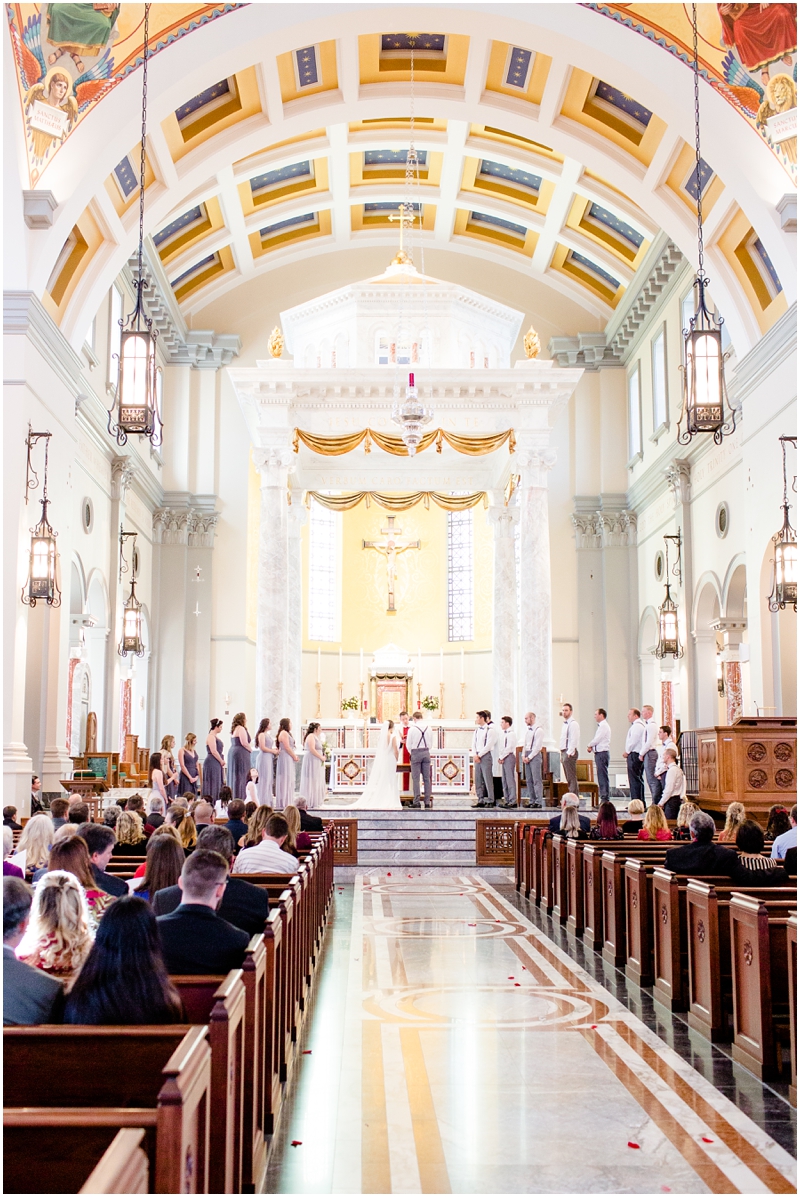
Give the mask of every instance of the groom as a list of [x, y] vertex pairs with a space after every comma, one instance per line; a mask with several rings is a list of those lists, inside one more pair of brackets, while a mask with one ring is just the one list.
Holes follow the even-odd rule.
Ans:
[[412, 783], [414, 796], [412, 808], [420, 808], [420, 772], [422, 772], [424, 787], [423, 805], [428, 809], [432, 809], [431, 759], [430, 754], [431, 732], [429, 726], [424, 723], [422, 712], [418, 710], [413, 712], [411, 725], [406, 738], [406, 746], [410, 754]]

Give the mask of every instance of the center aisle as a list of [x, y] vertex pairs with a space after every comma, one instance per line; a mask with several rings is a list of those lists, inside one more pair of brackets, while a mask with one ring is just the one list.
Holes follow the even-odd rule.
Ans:
[[795, 1160], [478, 876], [433, 878], [374, 873], [336, 887], [335, 908], [301, 1067], [271, 1155], [266, 1189], [281, 1193], [507, 1193], [538, 1192], [721, 1193], [794, 1192]]

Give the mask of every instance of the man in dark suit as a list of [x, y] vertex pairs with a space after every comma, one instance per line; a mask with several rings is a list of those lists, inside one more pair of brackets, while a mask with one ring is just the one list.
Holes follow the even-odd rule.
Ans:
[[[218, 913], [221, 918], [251, 935], [263, 932], [269, 912], [269, 903], [267, 890], [229, 875]], [[230, 869], [234, 850], [233, 838], [227, 828], [221, 826], [205, 827], [198, 836], [197, 848], [217, 852], [227, 861]], [[153, 902], [153, 909], [156, 916], [168, 914], [177, 909], [181, 901], [181, 888], [177, 885], [156, 892]]]
[[[579, 807], [579, 799], [576, 794], [568, 792], [562, 796], [561, 803], [562, 810], [569, 806]], [[561, 815], [559, 814], [550, 819], [549, 825], [549, 830], [555, 834], [560, 833]], [[588, 816], [579, 814], [579, 823], [582, 830], [589, 834], [591, 827], [591, 822]]]
[[691, 837], [691, 842], [666, 851], [664, 867], [671, 871], [685, 875], [720, 875], [729, 877], [734, 880], [740, 880], [742, 871], [736, 851], [712, 843], [715, 830], [714, 820], [705, 812], [699, 811], [692, 816], [689, 824]]
[[228, 875], [228, 863], [219, 853], [198, 848], [185, 860], [179, 881], [182, 897], [181, 904], [172, 913], [158, 917], [157, 922], [168, 972], [174, 975], [199, 974], [224, 974], [242, 964], [249, 937], [248, 933], [234, 926], [218, 915], [217, 909], [224, 894]]
[[63, 1002], [63, 988], [61, 982], [41, 970], [30, 966], [17, 959], [14, 950], [21, 941], [28, 925], [32, 902], [33, 890], [18, 877], [3, 877], [3, 1019], [4, 1025], [28, 1026], [61, 1021], [61, 1009]]
[[324, 828], [322, 819], [308, 813], [307, 808], [307, 799], [301, 795], [295, 798], [295, 805], [299, 811], [300, 815], [301, 830], [308, 832], [322, 832]]
[[126, 896], [129, 891], [125, 881], [104, 871], [111, 858], [116, 839], [115, 831], [110, 827], [92, 822], [86, 822], [79, 827], [78, 833], [85, 841], [89, 852], [93, 877], [98, 888], [114, 897]]
[[230, 833], [232, 837], [234, 845], [238, 845], [242, 837], [248, 833], [248, 823], [244, 820], [245, 810], [245, 803], [238, 799], [232, 799], [228, 804], [228, 822], [224, 825]]

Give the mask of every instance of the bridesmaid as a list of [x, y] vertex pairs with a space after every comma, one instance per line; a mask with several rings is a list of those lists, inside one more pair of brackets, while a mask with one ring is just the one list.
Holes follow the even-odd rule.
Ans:
[[206, 741], [207, 753], [203, 767], [204, 792], [203, 796], [209, 798], [213, 804], [217, 802], [224, 779], [223, 771], [225, 763], [223, 752], [223, 742], [217, 733], [222, 726], [222, 720], [214, 718], [211, 722], [210, 730]]
[[151, 753], [149, 765], [149, 781], [153, 794], [161, 797], [165, 801], [165, 806], [168, 805], [164, 773], [162, 767], [162, 753]]
[[280, 720], [279, 730], [277, 741], [279, 752], [277, 761], [274, 810], [280, 811], [293, 801], [295, 790], [296, 764], [299, 759], [295, 752], [295, 742], [291, 734], [291, 722], [289, 718], [285, 717]]
[[228, 760], [228, 773], [227, 780], [235, 799], [246, 801], [246, 786], [249, 776], [251, 765], [251, 741], [246, 725], [246, 715], [241, 712], [234, 716], [231, 727], [231, 744]]
[[178, 794], [190, 794], [196, 797], [201, 794], [201, 770], [196, 749], [197, 737], [193, 732], [186, 735], [184, 746], [178, 752], [179, 779], [178, 786]]
[[178, 792], [178, 772], [173, 752], [175, 745], [175, 736], [167, 735], [162, 738], [161, 750], [162, 770], [169, 804]]
[[259, 805], [271, 805], [274, 792], [274, 781], [275, 759], [279, 751], [274, 745], [274, 739], [269, 732], [270, 722], [269, 718], [263, 718], [259, 726], [255, 741], [258, 752], [256, 768], [258, 772], [257, 792], [258, 796], [257, 800]]
[[317, 733], [320, 727], [319, 722], [312, 722], [308, 726], [304, 743], [304, 753], [301, 771], [300, 788], [300, 794], [307, 799], [307, 809], [316, 809], [322, 805], [325, 795], [324, 764], [324, 755], [321, 741]]

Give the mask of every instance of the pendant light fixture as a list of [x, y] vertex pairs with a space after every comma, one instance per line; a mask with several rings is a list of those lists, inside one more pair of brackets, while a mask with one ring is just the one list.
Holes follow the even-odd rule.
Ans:
[[696, 163], [695, 180], [697, 215], [698, 266], [695, 282], [697, 305], [688, 328], [683, 330], [684, 343], [683, 378], [683, 405], [678, 424], [677, 442], [686, 446], [697, 433], [712, 433], [716, 444], [720, 444], [724, 435], [733, 433], [736, 423], [736, 415], [728, 400], [725, 377], [722, 332], [723, 319], [707, 306], [707, 290], [709, 281], [704, 269], [704, 248], [702, 202], [702, 163], [700, 133], [698, 37], [696, 4], [692, 4], [693, 49], [694, 57], [694, 106]]
[[[411, 257], [404, 247], [404, 228], [413, 228], [415, 221], [414, 193], [416, 183], [420, 224], [423, 218], [423, 206], [419, 192], [419, 158], [414, 144], [415, 128], [415, 86], [414, 35], [410, 35], [410, 120], [409, 147], [406, 160], [404, 198], [397, 217], [391, 218], [400, 223], [400, 249], [392, 265], [414, 267]], [[408, 373], [408, 380], [403, 401], [397, 401], [392, 410], [392, 421], [398, 425], [409, 456], [414, 456], [422, 439], [424, 428], [433, 420], [433, 410], [419, 397], [414, 371]], [[425, 327], [427, 333], [427, 307], [425, 290], [424, 251], [421, 251], [423, 297], [425, 316]], [[408, 330], [407, 340], [410, 356], [413, 337]]]
[[137, 533], [124, 531], [120, 524], [120, 582], [124, 573], [128, 572], [128, 567], [124, 557], [124, 549], [126, 540], [132, 540], [131, 557], [131, 583], [129, 595], [123, 606], [122, 635], [118, 650], [119, 655], [126, 657], [129, 653], [138, 657], [143, 657], [145, 650], [142, 633], [142, 605], [136, 595], [136, 577], [138, 566], [138, 556], [136, 546]]
[[145, 310], [143, 296], [148, 284], [144, 274], [143, 253], [146, 170], [147, 86], [150, 4], [145, 4], [144, 24], [139, 197], [139, 228], [137, 276], [133, 283], [136, 294], [136, 304], [130, 316], [120, 321], [121, 333], [118, 360], [118, 378], [115, 400], [109, 412], [108, 429], [121, 447], [126, 443], [129, 435], [146, 436], [155, 448], [162, 443], [162, 424], [158, 408], [159, 369], [156, 357], [157, 332]]
[[781, 528], [772, 539], [774, 548], [772, 592], [768, 597], [769, 610], [773, 612], [785, 609], [789, 604], [797, 612], [797, 583], [798, 579], [797, 560], [797, 539], [795, 531], [790, 524], [787, 480], [786, 451], [787, 442], [797, 448], [797, 438], [793, 436], [780, 436], [783, 460], [783, 523]]
[[681, 547], [681, 534], [680, 529], [677, 534], [664, 536], [665, 548], [665, 598], [658, 611], [658, 643], [653, 653], [659, 660], [669, 655], [676, 659], [684, 656], [684, 650], [680, 643], [678, 623], [678, 608], [671, 596], [669, 554], [669, 543], [671, 542], [677, 547], [677, 560], [672, 569], [672, 575], [677, 577], [680, 585], [682, 578]]
[[30, 424], [27, 439], [27, 464], [25, 502], [27, 503], [29, 492], [39, 487], [39, 478], [32, 466], [31, 457], [32, 448], [41, 440], [45, 440], [45, 450], [41, 504], [41, 518], [35, 527], [31, 529], [31, 540], [28, 577], [21, 596], [23, 604], [34, 608], [38, 602], [45, 602], [49, 607], [58, 608], [61, 604], [61, 595], [58, 583], [58, 553], [56, 545], [56, 535], [48, 520], [49, 501], [47, 491], [50, 432], [33, 433]]

